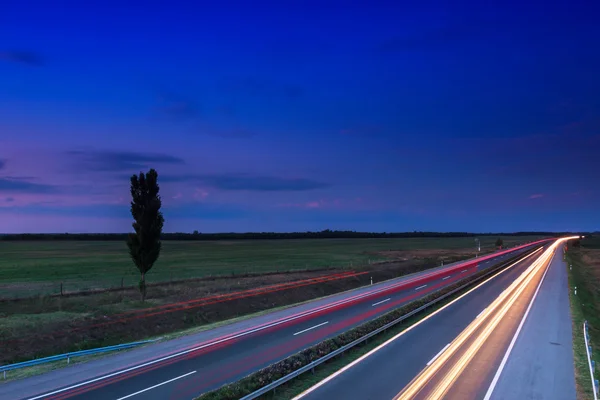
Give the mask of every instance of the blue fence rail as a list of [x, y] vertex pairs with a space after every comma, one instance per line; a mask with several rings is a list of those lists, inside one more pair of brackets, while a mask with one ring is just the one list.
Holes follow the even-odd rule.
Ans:
[[48, 357], [12, 364], [0, 366], [0, 370], [3, 374], [4, 379], [6, 379], [6, 372], [12, 370], [29, 367], [42, 364], [66, 359], [68, 364], [70, 363], [70, 359], [76, 357], [91, 355], [114, 351], [122, 350], [157, 341], [158, 339], [150, 340], [128, 343], [124, 344], [92, 349], [66, 353]]

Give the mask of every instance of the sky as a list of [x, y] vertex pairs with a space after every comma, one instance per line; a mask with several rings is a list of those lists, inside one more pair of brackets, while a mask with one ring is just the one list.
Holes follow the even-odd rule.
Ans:
[[600, 25], [597, 21], [600, 5], [590, 1], [517, 2], [467, 1], [198, 1], [6, 1], [0, 7], [0, 232], [131, 232], [129, 176], [153, 168], [158, 170], [166, 232], [316, 231], [326, 229], [369, 231], [591, 231], [600, 229]]

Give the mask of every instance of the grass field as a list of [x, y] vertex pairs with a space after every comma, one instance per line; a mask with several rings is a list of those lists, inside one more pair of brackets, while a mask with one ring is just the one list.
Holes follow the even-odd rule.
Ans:
[[[176, 279], [291, 270], [296, 269], [316, 269], [326, 267], [353, 267], [387, 259], [399, 259], [403, 252], [415, 250], [444, 250], [475, 249], [474, 238], [354, 239], [324, 239], [202, 242], [198, 241], [164, 241], [160, 258], [147, 277], [148, 282], [162, 282]], [[65, 292], [97, 288], [120, 287], [122, 280], [125, 286], [138, 284], [139, 275], [129, 257], [125, 243], [109, 241], [104, 242], [70, 241], [36, 241], [32, 242], [0, 242], [0, 297], [21, 297], [39, 294], [60, 293], [60, 282]], [[504, 237], [505, 246], [536, 239], [538, 237]], [[492, 251], [496, 237], [481, 237], [482, 251]]]
[[[587, 320], [589, 324], [590, 343], [593, 348], [593, 357], [599, 362], [597, 354], [600, 348], [600, 236], [581, 240], [581, 248], [571, 247], [567, 254], [567, 262], [573, 267], [569, 271], [569, 280], [572, 316], [573, 320], [573, 343], [578, 394], [578, 400], [584, 400], [593, 399], [592, 385], [589, 372], [582, 328], [583, 321]], [[577, 296], [574, 295], [574, 287], [577, 287]], [[596, 379], [600, 379], [600, 374], [596, 373]]]
[[[168, 334], [337, 293], [381, 281], [439, 266], [442, 259], [447, 263], [474, 257], [474, 238], [444, 238], [440, 239], [364, 239], [213, 242], [164, 242], [164, 251], [159, 262], [149, 274], [150, 281], [169, 280], [171, 272], [174, 279], [220, 275], [212, 279], [171, 282], [149, 288], [147, 302], [141, 303], [136, 288], [116, 291], [50, 297], [37, 295], [59, 290], [61, 281], [67, 291], [94, 287], [120, 286], [121, 277], [127, 277], [126, 284], [136, 284], [138, 275], [129, 258], [123, 242], [0, 242], [3, 257], [0, 262], [0, 293], [6, 297], [24, 297], [19, 300], [0, 301], [0, 362], [10, 363], [63, 352], [103, 346]], [[257, 296], [170, 312], [151, 314], [131, 323], [105, 324], [112, 318], [119, 319], [118, 314], [134, 310], [142, 311], [154, 307], [186, 301], [316, 277], [334, 272], [309, 270], [324, 267], [347, 267], [351, 265], [368, 273], [349, 279], [345, 278]], [[292, 269], [310, 269], [302, 272], [244, 276], [238, 274], [250, 272], [286, 271]], [[493, 251], [496, 237], [482, 241], [482, 252]], [[506, 245], [531, 241], [533, 237], [503, 238]], [[373, 260], [387, 260], [378, 263]]]

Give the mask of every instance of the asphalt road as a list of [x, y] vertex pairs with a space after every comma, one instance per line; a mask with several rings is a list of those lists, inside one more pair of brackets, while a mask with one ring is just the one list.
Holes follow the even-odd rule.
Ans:
[[535, 399], [548, 399], [567, 400], [576, 399], [576, 394], [572, 340], [572, 328], [569, 301], [569, 291], [566, 264], [563, 260], [562, 246], [556, 253], [543, 283], [511, 351], [503, 370], [498, 375], [496, 386], [490, 393], [490, 400]]
[[[324, 380], [296, 398], [305, 400], [337, 398], [388, 399], [396, 398], [403, 391], [422, 380], [419, 390], [406, 398], [425, 398], [432, 394], [435, 398], [462, 399], [483, 398], [500, 364], [513, 334], [517, 330], [519, 322], [535, 292], [537, 284], [542, 278], [545, 268], [539, 268], [531, 271], [529, 280], [521, 282], [520, 286], [515, 287], [523, 273], [529, 269], [541, 252], [504, 271], [453, 303], [404, 333]], [[508, 395], [510, 399], [526, 399], [526, 397]], [[553, 399], [567, 400], [573, 397], [547, 397]], [[480, 339], [483, 332], [488, 335], [483, 344]], [[422, 378], [426, 371], [433, 371], [432, 375]], [[500, 310], [504, 310], [504, 318], [498, 314]], [[497, 326], [491, 326], [490, 321], [496, 321]], [[474, 345], [479, 345], [479, 349], [472, 350]], [[442, 397], [435, 397], [436, 393], [442, 393]], [[512, 385], [507, 379], [506, 385]], [[483, 321], [478, 326], [476, 321]]]
[[400, 305], [430, 293], [507, 258], [508, 254], [495, 254], [489, 257], [448, 266], [344, 293], [323, 299], [171, 341], [149, 346], [114, 356], [30, 378], [0, 385], [0, 399], [58, 399], [69, 398], [92, 399], [123, 399], [130, 398], [157, 399], [191, 399], [199, 394], [236, 380], [312, 345], [378, 316]]

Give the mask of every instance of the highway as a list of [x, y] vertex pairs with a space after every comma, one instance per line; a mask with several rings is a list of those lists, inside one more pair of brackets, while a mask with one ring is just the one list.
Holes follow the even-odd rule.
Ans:
[[153, 345], [37, 376], [0, 385], [0, 398], [13, 399], [115, 399], [122, 400], [130, 398], [157, 399], [188, 399], [236, 380], [310, 346], [383, 314], [401, 305], [452, 284], [467, 276], [531, 248], [529, 245], [450, 265], [347, 292], [305, 304], [185, 337]]
[[562, 252], [553, 259], [555, 246], [546, 246], [544, 250], [501, 272], [445, 307], [314, 386], [295, 398], [309, 400], [332, 398], [391, 399], [397, 400], [438, 399], [575, 399], [574, 367], [570, 335], [571, 324], [566, 283], [566, 269], [562, 261]]

